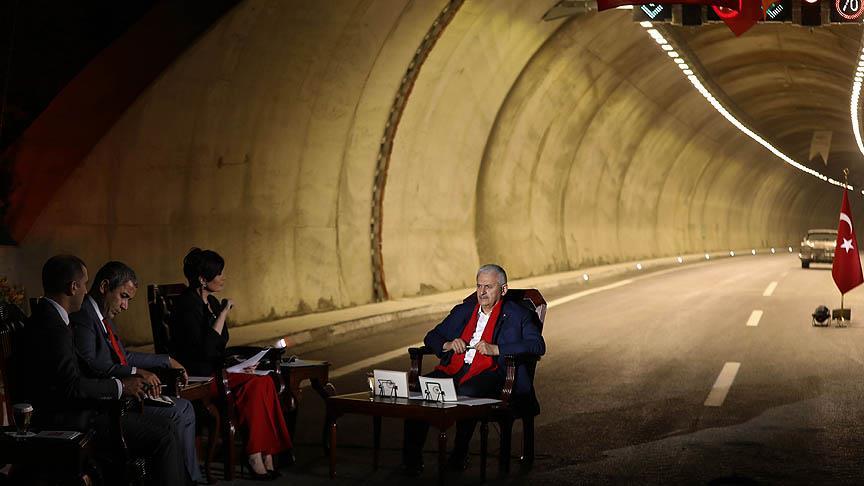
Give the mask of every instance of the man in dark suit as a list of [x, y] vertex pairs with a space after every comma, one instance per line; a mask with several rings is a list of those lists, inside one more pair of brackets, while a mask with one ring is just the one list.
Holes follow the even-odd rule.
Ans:
[[[70, 315], [75, 344], [81, 358], [96, 372], [115, 378], [123, 378], [135, 375], [142, 377], [149, 392], [156, 397], [160, 395], [160, 381], [157, 375], [145, 368], [180, 368], [185, 379], [185, 369], [175, 360], [167, 355], [146, 353], [128, 352], [119, 337], [113, 320], [121, 312], [127, 309], [130, 301], [137, 293], [138, 283], [136, 273], [122, 262], [112, 261], [100, 268], [94, 278], [88, 294], [83, 302], [80, 310]], [[195, 440], [196, 425], [194, 408], [189, 401], [181, 398], [173, 398], [174, 405], [160, 406], [145, 399], [144, 414], [160, 415], [171, 420], [178, 434], [179, 444], [184, 452], [187, 474], [192, 481], [203, 482], [196, 455]]]
[[[118, 379], [107, 377], [89, 369], [77, 354], [69, 324], [69, 313], [79, 310], [85, 295], [88, 278], [86, 266], [79, 258], [69, 255], [58, 255], [49, 259], [42, 268], [44, 297], [40, 298], [25, 326], [20, 347], [16, 353], [20, 360], [19, 370], [27, 370], [27, 379], [23, 379], [24, 394], [34, 406], [34, 424], [41, 427], [81, 429], [93, 427], [97, 433], [97, 445], [102, 443], [108, 433], [107, 418], [87, 408], [87, 400], [100, 399], [117, 399], [124, 395], [142, 398], [146, 395], [145, 382], [141, 377], [131, 376]], [[186, 483], [182, 460], [175, 438], [176, 433], [170, 421], [161, 417], [147, 416], [137, 413], [129, 413], [121, 419], [127, 445], [134, 454], [153, 457], [153, 484], [178, 486]], [[88, 373], [89, 377], [82, 373], [82, 366]]]
[[[465, 302], [454, 307], [446, 318], [427, 334], [424, 340], [425, 346], [434, 351], [441, 361], [434, 371], [426, 376], [439, 378], [453, 377], [458, 395], [494, 398], [499, 397], [505, 380], [505, 364], [502, 356], [513, 354], [533, 354], [539, 356], [545, 354], [545, 343], [532, 313], [518, 303], [502, 299], [507, 292], [507, 276], [503, 268], [496, 264], [482, 265], [477, 271], [477, 303]], [[403, 457], [406, 472], [417, 475], [422, 469], [422, 449], [429, 426], [424, 422], [406, 421]], [[466, 420], [458, 423], [454, 449], [450, 459], [451, 468], [464, 469], [468, 466], [468, 448], [477, 420]], [[533, 394], [531, 376], [525, 365], [517, 367], [513, 398]]]

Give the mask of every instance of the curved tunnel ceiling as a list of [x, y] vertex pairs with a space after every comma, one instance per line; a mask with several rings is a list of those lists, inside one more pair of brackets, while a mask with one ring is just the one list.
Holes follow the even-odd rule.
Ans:
[[[838, 180], [842, 180], [842, 167], [850, 168], [850, 183], [856, 187], [864, 184], [864, 158], [858, 150], [853, 137], [849, 109], [849, 101], [854, 73], [861, 45], [861, 25], [835, 25], [809, 29], [789, 24], [765, 24], [758, 25], [737, 39], [724, 25], [709, 25], [694, 29], [674, 28], [676, 35], [697, 58], [708, 77], [734, 102], [736, 108], [750, 120], [754, 128], [792, 158]], [[820, 158], [808, 163], [810, 144], [814, 130], [832, 131], [831, 150], [827, 169]]]

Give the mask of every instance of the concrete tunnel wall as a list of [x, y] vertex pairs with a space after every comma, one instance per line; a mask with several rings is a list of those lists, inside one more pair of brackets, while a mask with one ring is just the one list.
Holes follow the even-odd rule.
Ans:
[[[838, 190], [786, 166], [717, 116], [626, 12], [606, 12], [554, 23], [539, 20], [555, 1], [469, 0], [460, 9], [424, 63], [396, 133], [384, 195], [382, 241], [384, 273], [391, 298], [471, 286], [474, 268], [481, 262], [500, 261], [514, 278], [634, 259], [704, 251], [795, 243], [808, 226], [834, 226], [838, 204]], [[31, 296], [41, 295], [38, 270], [46, 257], [59, 251], [80, 254], [93, 271], [110, 258], [126, 261], [138, 271], [142, 285], [138, 300], [120, 319], [128, 341], [139, 344], [151, 340], [143, 288], [149, 283], [182, 281], [181, 258], [192, 245], [215, 249], [226, 257], [227, 295], [239, 302], [232, 319], [239, 325], [291, 315], [373, 302], [369, 233], [374, 170], [388, 111], [413, 53], [446, 2], [394, 0], [332, 2], [248, 0], [224, 16], [148, 89], [107, 134], [59, 191], [16, 252], [14, 266]]]

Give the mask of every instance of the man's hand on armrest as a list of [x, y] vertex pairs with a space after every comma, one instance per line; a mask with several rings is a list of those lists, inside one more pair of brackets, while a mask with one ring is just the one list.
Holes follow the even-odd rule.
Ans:
[[457, 338], [444, 344], [441, 351], [445, 352], [452, 351], [456, 354], [463, 354], [466, 352], [467, 346], [465, 342], [460, 338]]

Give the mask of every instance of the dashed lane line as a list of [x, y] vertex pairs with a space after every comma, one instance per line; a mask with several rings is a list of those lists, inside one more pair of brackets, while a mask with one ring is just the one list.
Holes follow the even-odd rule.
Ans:
[[763, 296], [769, 297], [772, 295], [776, 288], [778, 284], [778, 282], [774, 281], [772, 281], [767, 287], [763, 293]]
[[758, 326], [760, 320], [763, 314], [763, 310], [754, 310], [751, 314], [746, 324], [746, 326], [750, 327], [754, 327]]
[[740, 363], [736, 362], [727, 362], [724, 365], [704, 403], [705, 407], [718, 407], [722, 406], [740, 367]]

